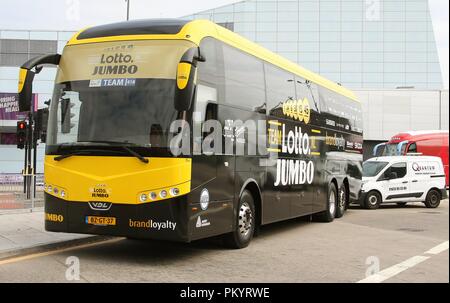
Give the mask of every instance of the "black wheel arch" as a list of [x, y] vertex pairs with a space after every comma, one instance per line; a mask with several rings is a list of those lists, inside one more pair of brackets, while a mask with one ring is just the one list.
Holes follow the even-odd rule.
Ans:
[[373, 189], [369, 191], [368, 190], [366, 197], [366, 198], [368, 197], [370, 193], [375, 192], [379, 194], [381, 198], [381, 203], [384, 201], [382, 193], [378, 190], [377, 189]]
[[251, 178], [248, 178], [241, 187], [237, 201], [239, 200], [245, 190], [248, 190], [251, 194], [253, 198], [256, 215], [256, 226], [255, 233], [259, 227], [262, 223], [262, 218], [263, 210], [262, 206], [263, 202], [262, 199], [262, 195], [260, 187], [255, 179]]

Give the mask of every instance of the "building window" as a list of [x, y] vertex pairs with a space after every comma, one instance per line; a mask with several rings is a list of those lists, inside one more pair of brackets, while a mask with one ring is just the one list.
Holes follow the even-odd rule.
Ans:
[[57, 53], [57, 41], [49, 40], [35, 40], [13, 39], [0, 39], [0, 66], [20, 66], [28, 60], [34, 57], [44, 54], [53, 53]]
[[226, 28], [231, 31], [234, 31], [234, 22], [223, 22], [221, 23], [216, 23], [219, 25]]

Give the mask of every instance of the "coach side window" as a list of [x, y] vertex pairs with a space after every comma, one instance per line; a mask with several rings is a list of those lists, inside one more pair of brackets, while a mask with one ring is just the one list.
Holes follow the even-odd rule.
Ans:
[[296, 76], [296, 85], [297, 99], [302, 99], [307, 98], [310, 104], [312, 110], [316, 112], [319, 112], [319, 97], [318, 92], [317, 85], [308, 80], [306, 80], [298, 76]]
[[217, 87], [220, 81], [220, 68], [218, 65], [218, 51], [220, 46], [217, 41], [212, 38], [206, 38], [201, 41], [200, 47], [200, 51], [202, 55], [206, 58], [206, 62], [199, 62], [198, 69], [198, 81], [200, 84], [204, 84], [208, 86]]
[[255, 57], [244, 53], [239, 50], [227, 45], [223, 46], [224, 59], [225, 81], [225, 103], [232, 106], [243, 107], [252, 111], [265, 112], [266, 107], [265, 102], [264, 70], [262, 61]]
[[293, 74], [287, 72], [280, 69], [276, 67], [271, 64], [265, 64], [266, 80], [267, 101], [268, 109], [268, 114], [280, 118], [287, 118], [283, 113], [283, 105], [287, 102], [296, 100], [295, 85], [294, 83], [295, 79]]

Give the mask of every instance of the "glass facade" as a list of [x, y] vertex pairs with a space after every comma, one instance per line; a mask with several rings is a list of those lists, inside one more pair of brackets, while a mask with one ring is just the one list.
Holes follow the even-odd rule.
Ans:
[[388, 89], [402, 87], [414, 87], [418, 89], [441, 89], [443, 85], [442, 77], [432, 23], [427, 0], [249, 0], [197, 13], [184, 18], [189, 19], [207, 19], [223, 25], [249, 39], [303, 66], [328, 78], [351, 88]]

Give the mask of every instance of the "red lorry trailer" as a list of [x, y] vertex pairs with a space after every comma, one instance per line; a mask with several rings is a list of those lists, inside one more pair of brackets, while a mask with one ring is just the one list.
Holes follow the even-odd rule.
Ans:
[[413, 154], [421, 154], [425, 156], [433, 156], [440, 157], [442, 160], [446, 177], [446, 187], [449, 187], [449, 131], [411, 131], [409, 132], [402, 132], [392, 137], [390, 141], [375, 146], [373, 153], [374, 156], [389, 156]]

